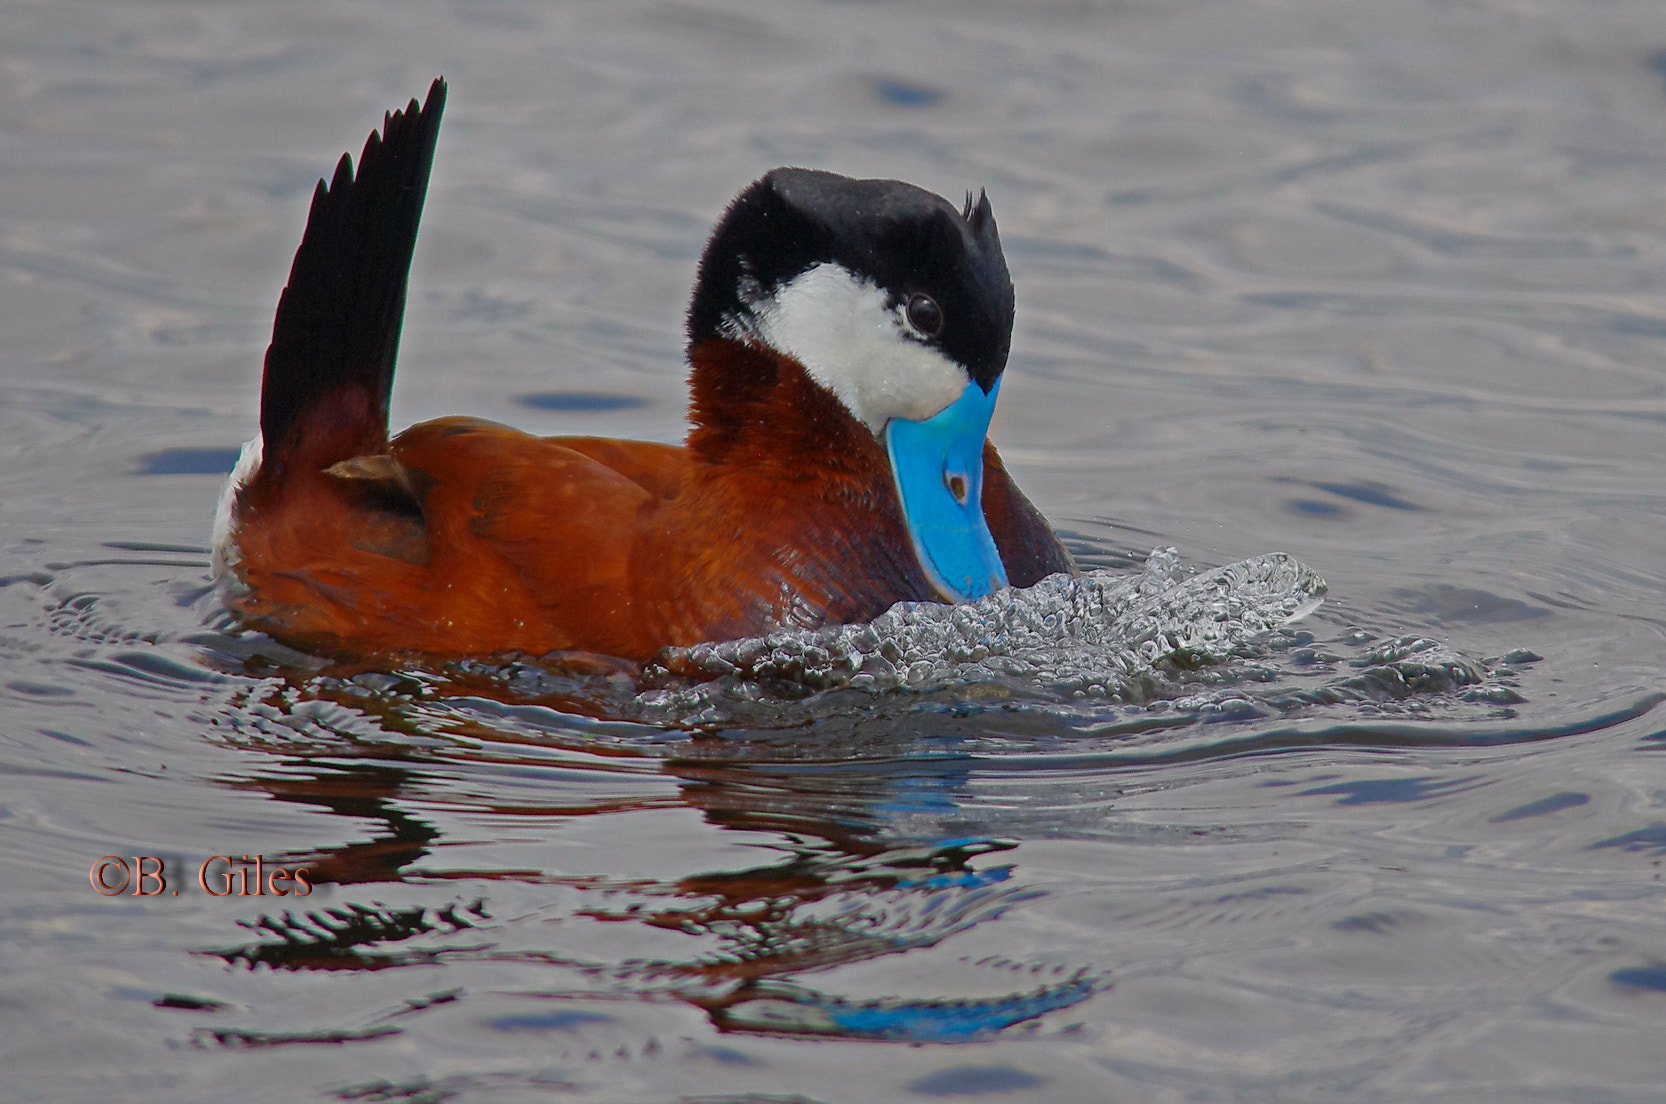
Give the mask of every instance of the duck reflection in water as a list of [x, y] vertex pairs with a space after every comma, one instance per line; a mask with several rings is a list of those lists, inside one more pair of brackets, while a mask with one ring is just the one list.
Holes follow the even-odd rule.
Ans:
[[[372, 838], [273, 857], [279, 862], [308, 865], [330, 904], [244, 921], [261, 939], [208, 952], [234, 964], [292, 970], [381, 970], [440, 965], [466, 977], [470, 962], [519, 962], [533, 971], [525, 997], [562, 1002], [629, 999], [685, 1002], [702, 1009], [722, 1031], [930, 1042], [977, 1039], [1080, 1002], [1107, 984], [1083, 969], [991, 959], [951, 967], [994, 996], [954, 999], [913, 992], [852, 1000], [806, 982], [805, 977], [870, 960], [925, 951], [1043, 896], [1021, 882], [1014, 864], [985, 861], [1018, 845], [981, 837], [949, 838], [916, 829], [955, 814], [953, 795], [966, 781], [962, 760], [911, 760], [905, 772], [684, 758], [663, 763], [663, 772], [678, 778], [676, 795], [618, 797], [566, 808], [505, 802], [500, 792], [480, 799], [491, 820], [524, 825], [521, 835], [555, 833], [568, 819], [693, 808], [719, 829], [768, 838], [781, 860], [736, 870], [698, 872], [667, 880], [529, 870], [448, 868], [430, 861], [468, 841], [446, 840], [425, 811], [426, 793], [461, 764], [411, 762], [395, 766], [380, 748], [377, 763], [339, 763], [251, 776], [232, 784], [353, 818], [379, 820], [385, 829]], [[448, 897], [442, 904], [400, 908], [376, 904], [374, 894], [343, 903], [342, 890], [396, 883], [560, 886], [560, 902], [508, 920], [498, 915], [493, 893]], [[639, 925], [653, 943], [684, 935], [698, 945], [694, 953], [609, 961], [534, 944], [576, 922]], [[493, 769], [547, 770], [547, 755], [520, 757], [502, 742], [469, 760], [489, 760]], [[341, 1030], [381, 1032], [399, 1022], [366, 1021]], [[548, 969], [564, 979], [555, 987], [537, 985], [535, 973]], [[641, 945], [642, 938], [605, 937], [602, 946]], [[938, 980], [943, 961], [915, 975]], [[421, 973], [423, 992], [435, 990], [433, 974]]]

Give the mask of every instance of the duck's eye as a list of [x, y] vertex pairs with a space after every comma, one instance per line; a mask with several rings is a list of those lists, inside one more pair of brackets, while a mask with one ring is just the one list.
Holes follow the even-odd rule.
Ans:
[[917, 293], [909, 299], [906, 309], [907, 318], [911, 326], [924, 337], [935, 337], [943, 331], [944, 317], [941, 308], [935, 299], [923, 293]]

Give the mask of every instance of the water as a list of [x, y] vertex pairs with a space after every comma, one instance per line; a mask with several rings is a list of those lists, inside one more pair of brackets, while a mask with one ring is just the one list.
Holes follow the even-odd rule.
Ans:
[[[1666, 288], [1666, 26], [1654, 1], [1025, 3], [170, 3], [55, 0], [0, 11], [0, 841], [0, 1097], [22, 1100], [1173, 1101], [1658, 1101], [1666, 1014], [1666, 713], [1666, 493]], [[254, 426], [256, 368], [314, 179], [438, 72], [452, 81], [395, 394], [395, 422], [470, 412], [542, 432], [680, 438], [680, 316], [705, 231], [734, 191], [777, 163], [904, 178], [949, 196], [989, 189], [1019, 293], [1019, 324], [994, 434], [1018, 479], [1115, 597], [1122, 578], [1172, 598], [1242, 564], [1290, 565], [1282, 590], [1226, 585], [1240, 618], [1210, 646], [1104, 667], [1142, 637], [1113, 616], [1012, 668], [966, 649], [950, 666], [868, 668], [861, 634], [675, 657], [643, 683], [612, 669], [339, 670], [226, 630], [206, 590], [208, 530], [221, 476]], [[213, 854], [315, 871], [311, 897], [209, 896], [195, 872]], [[164, 861], [169, 893], [100, 897], [87, 873], [106, 854]], [[892, 642], [956, 638], [898, 612]]]

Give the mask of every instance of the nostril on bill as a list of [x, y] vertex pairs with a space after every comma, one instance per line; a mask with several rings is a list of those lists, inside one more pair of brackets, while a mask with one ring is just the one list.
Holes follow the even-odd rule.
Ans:
[[963, 475], [956, 473], [945, 473], [945, 484], [950, 493], [960, 505], [965, 505], [967, 501], [967, 480]]

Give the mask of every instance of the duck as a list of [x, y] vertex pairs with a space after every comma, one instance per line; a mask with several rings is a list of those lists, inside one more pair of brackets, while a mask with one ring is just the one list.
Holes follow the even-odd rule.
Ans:
[[582, 436], [542, 437], [473, 416], [438, 417], [389, 436], [388, 405], [415, 243], [447, 92], [443, 77], [369, 135], [355, 170], [350, 153], [317, 185], [264, 358], [258, 436], [245, 446], [218, 506], [213, 567], [225, 604], [243, 625], [312, 655], [334, 658], [600, 655], [642, 664], [669, 647], [870, 620], [898, 602], [968, 602], [1078, 568], [1052, 528], [1014, 483], [987, 435], [1010, 349], [1015, 298], [987, 193], [957, 206], [915, 185], [787, 166], [770, 171], [740, 192], [719, 219], [699, 261], [686, 321], [690, 427], [683, 445]]

